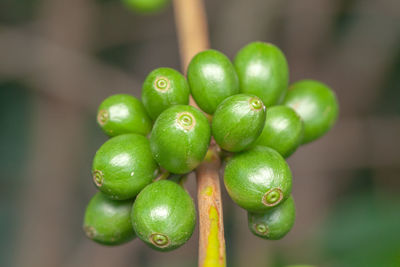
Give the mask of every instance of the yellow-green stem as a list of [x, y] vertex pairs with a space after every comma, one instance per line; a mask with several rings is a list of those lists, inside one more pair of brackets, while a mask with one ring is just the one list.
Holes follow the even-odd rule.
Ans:
[[196, 173], [198, 188], [198, 205], [200, 225], [199, 244], [199, 266], [204, 267], [222, 267], [226, 266], [226, 258], [223, 219], [219, 175], [220, 161], [216, 145], [211, 145], [208, 155], [203, 163], [196, 169]]

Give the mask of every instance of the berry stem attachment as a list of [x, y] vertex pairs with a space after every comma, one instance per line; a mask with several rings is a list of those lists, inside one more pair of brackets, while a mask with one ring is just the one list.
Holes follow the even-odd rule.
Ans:
[[[204, 162], [196, 169], [198, 201], [198, 208], [200, 224], [199, 243], [199, 250], [198, 267], [208, 267], [212, 266], [219, 267], [226, 267], [226, 256], [222, 206], [219, 176], [220, 160], [218, 147], [213, 140]], [[193, 56], [200, 52], [209, 48], [209, 44], [206, 15], [203, 0], [174, 0], [174, 6], [176, 25], [180, 49], [181, 61], [181, 65], [184, 72], [186, 72], [187, 67]], [[196, 106], [196, 105], [191, 97], [190, 104]]]
[[159, 174], [153, 181], [156, 182], [154, 181], [164, 180], [168, 178], [169, 178], [170, 174], [169, 172], [165, 170], [161, 170]]

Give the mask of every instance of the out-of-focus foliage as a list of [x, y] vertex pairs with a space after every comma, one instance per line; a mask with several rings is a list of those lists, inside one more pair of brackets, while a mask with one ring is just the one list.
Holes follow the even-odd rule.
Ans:
[[108, 47], [105, 48], [96, 53], [96, 55], [99, 59], [107, 64], [108, 64], [124, 69], [128, 69], [131, 64], [132, 55], [135, 51], [134, 46], [133, 48], [131, 44], [119, 44], [114, 46]]
[[[24, 180], [22, 175], [25, 168], [27, 153], [29, 153], [29, 144], [30, 138], [29, 134], [30, 126], [29, 113], [31, 109], [30, 100], [31, 95], [28, 88], [20, 82], [13, 80], [0, 80], [0, 123], [1, 127], [0, 134], [0, 237], [1, 235], [0, 244], [0, 248], [11, 247], [14, 243], [13, 237], [18, 226], [18, 214], [15, 201], [9, 200], [15, 200], [19, 193]], [[4, 249], [0, 249], [0, 266], [10, 266], [10, 251]]]
[[[26, 153], [28, 152], [28, 142], [30, 138], [28, 134], [30, 123], [28, 115], [31, 109], [30, 100], [31, 95], [29, 90], [21, 82], [13, 80], [15, 81], [0, 81], [0, 115], [1, 134], [0, 143], [0, 156], [1, 154], [0, 167], [3, 173], [8, 173], [10, 174], [17, 170], [21, 171], [21, 168], [25, 162]], [[10, 182], [10, 177], [0, 176], [0, 181]], [[5, 188], [0, 186], [0, 190]], [[16, 177], [11, 180], [17, 179]]]
[[0, 24], [18, 24], [26, 22], [32, 19], [34, 16], [40, 0], [0, 0]]
[[400, 266], [400, 233], [399, 229], [400, 223], [400, 197], [397, 195], [388, 195], [384, 192], [376, 189], [376, 185], [372, 178], [372, 174], [368, 171], [363, 171], [355, 179], [352, 186], [348, 190], [335, 205], [331, 213], [326, 220], [322, 232], [321, 238], [324, 258], [329, 262], [329, 266], [336, 267], [375, 267], [379, 266], [392, 267], [396, 267]]
[[341, 11], [337, 13], [333, 25], [333, 32], [334, 36], [337, 41], [341, 41], [344, 36], [346, 35], [347, 31], [350, 27], [349, 27], [355, 20], [357, 15], [354, 12], [355, 3], [360, 0], [339, 0], [338, 3], [338, 9]]
[[378, 106], [377, 111], [384, 114], [400, 114], [400, 46], [396, 54], [395, 54], [393, 58], [395, 63], [391, 67], [387, 73], [387, 78], [382, 85], [383, 95], [381, 99], [381, 105]]

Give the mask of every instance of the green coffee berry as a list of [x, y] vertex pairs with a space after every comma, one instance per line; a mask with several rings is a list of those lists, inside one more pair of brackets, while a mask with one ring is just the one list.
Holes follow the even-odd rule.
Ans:
[[252, 94], [260, 97], [266, 107], [269, 107], [278, 103], [282, 100], [287, 90], [289, 74], [286, 58], [279, 48], [271, 44], [260, 42], [253, 42], [242, 48], [235, 57], [234, 64], [239, 78], [240, 86], [240, 92], [245, 93]]
[[143, 84], [142, 91], [142, 100], [145, 108], [150, 117], [154, 120], [158, 117], [160, 113], [171, 106], [180, 104], [186, 106], [189, 102], [189, 95], [190, 93], [189, 86], [184, 76], [176, 70], [169, 68], [159, 68], [152, 71], [146, 78]]
[[237, 152], [247, 148], [253, 143], [254, 143], [261, 133], [265, 122], [265, 108], [261, 100], [257, 96], [242, 94], [238, 94], [225, 99], [218, 107], [212, 119], [212, 134], [219, 145], [225, 150], [232, 152]]
[[97, 188], [114, 199], [121, 200], [135, 197], [138, 193], [156, 177], [158, 169], [157, 165], [153, 158], [150, 148], [149, 141], [143, 136], [135, 134], [125, 134], [110, 139], [103, 144], [96, 153], [93, 162], [92, 170], [93, 180]]
[[121, 201], [111, 200], [99, 191], [90, 201], [86, 209], [83, 228], [88, 238], [105, 245], [118, 245], [132, 240], [135, 236], [131, 223], [130, 213], [133, 205], [133, 200], [127, 200]]
[[143, 135], [147, 135], [150, 131], [152, 126], [151, 120], [148, 116], [142, 103], [135, 97], [125, 94], [117, 94], [109, 97], [104, 100], [99, 107], [97, 117], [97, 121], [99, 125], [106, 134], [110, 136], [115, 136], [127, 133], [135, 133]]
[[261, 134], [253, 146], [258, 145], [271, 147], [281, 154], [285, 158], [289, 157], [297, 148], [301, 143], [303, 136], [303, 123], [300, 117], [292, 108], [285, 106], [274, 106], [267, 109], [265, 125]]
[[132, 223], [133, 227], [139, 238], [149, 245], [149, 246], [161, 251], [168, 251], [177, 248], [185, 243], [191, 236], [194, 230], [196, 219], [195, 207], [192, 199], [186, 191], [180, 185], [168, 180], [162, 180], [151, 184], [144, 188], [139, 194], [136, 199], [131, 212]]
[[191, 171], [200, 164], [207, 152], [211, 136], [209, 122], [203, 113], [194, 107], [185, 105], [177, 105], [171, 107], [160, 114], [155, 123], [151, 135], [150, 140], [151, 150], [155, 159], [161, 167], [172, 173], [183, 174]]
[[238, 78], [234, 67], [228, 58], [220, 52], [215, 50], [207, 50], [197, 54], [191, 61], [188, 67], [187, 73], [189, 85], [190, 85], [192, 95], [198, 106], [204, 111], [209, 114], [213, 114], [220, 103], [226, 98], [232, 95], [239, 93], [239, 87]]
[[284, 101], [284, 104], [291, 107], [298, 113], [303, 120], [304, 124], [304, 136], [302, 142], [303, 144], [308, 143], [317, 139], [331, 129], [337, 118], [338, 114], [338, 103], [334, 92], [326, 85], [317, 81], [311, 80], [302, 80], [291, 85]]
[[224, 179], [225, 186], [230, 196], [235, 203], [247, 210], [253, 212], [264, 212], [276, 206], [289, 197], [292, 189], [292, 176], [289, 167], [283, 157], [277, 152], [269, 147], [258, 146], [252, 149], [234, 155], [228, 162], [225, 168]]
[[252, 233], [262, 238], [272, 240], [278, 240], [283, 238], [292, 228], [294, 224], [295, 218], [295, 207], [293, 198], [290, 196], [289, 198], [279, 205], [269, 210], [264, 213], [256, 213], [248, 212], [248, 226]]
[[143, 14], [154, 13], [162, 11], [165, 7], [169, 4], [170, 0], [122, 0], [122, 1], [127, 7], [131, 9], [135, 12]]

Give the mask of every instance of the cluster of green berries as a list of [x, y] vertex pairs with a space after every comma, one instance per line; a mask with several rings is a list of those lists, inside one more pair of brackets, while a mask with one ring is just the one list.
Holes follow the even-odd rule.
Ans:
[[[192, 198], [176, 180], [194, 170], [203, 160], [208, 150], [212, 136], [222, 151], [228, 152], [224, 174], [224, 184], [233, 201], [248, 211], [248, 221], [251, 232], [265, 239], [276, 240], [286, 235], [293, 226], [295, 218], [295, 207], [292, 195], [292, 175], [286, 160], [301, 144], [308, 143], [320, 137], [330, 129], [337, 118], [338, 106], [335, 94], [324, 84], [311, 80], [304, 80], [293, 84], [288, 88], [288, 66], [284, 54], [275, 45], [254, 41], [239, 51], [233, 63], [223, 53], [213, 50], [208, 50], [198, 53], [189, 64], [187, 71], [187, 79], [177, 71], [169, 68], [160, 68], [152, 71], [143, 82], [141, 101], [130, 95], [113, 95], [102, 102], [98, 110], [97, 121], [104, 132], [111, 138], [102, 145], [94, 157], [92, 171], [94, 183], [101, 192], [95, 195], [87, 207], [84, 228], [89, 238], [101, 243], [111, 245], [123, 243], [137, 236], [152, 247], [164, 251], [179, 247], [191, 237], [196, 221], [196, 211]], [[201, 111], [188, 104], [190, 93]]]

